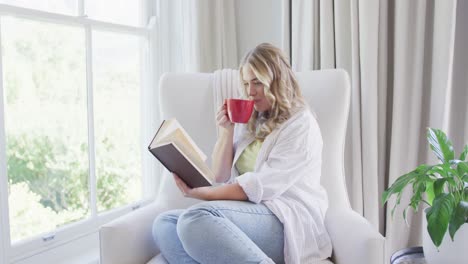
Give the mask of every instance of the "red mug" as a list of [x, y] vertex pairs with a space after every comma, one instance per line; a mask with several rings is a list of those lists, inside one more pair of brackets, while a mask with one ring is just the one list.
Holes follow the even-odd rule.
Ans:
[[247, 123], [249, 120], [252, 114], [254, 107], [254, 100], [234, 99], [230, 98], [225, 100], [228, 116], [231, 122], [236, 123]]

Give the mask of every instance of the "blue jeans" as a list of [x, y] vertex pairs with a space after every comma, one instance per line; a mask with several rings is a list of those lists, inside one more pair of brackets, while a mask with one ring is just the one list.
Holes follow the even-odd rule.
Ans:
[[212, 264], [222, 263], [226, 264], [233, 263], [284, 263], [283, 246], [284, 248], [283, 226], [277, 217], [264, 205], [241, 201], [212, 201], [200, 203], [185, 210], [174, 210], [163, 213], [156, 218], [153, 225], [153, 237], [162, 254], [170, 264], [179, 263], [195, 263]]

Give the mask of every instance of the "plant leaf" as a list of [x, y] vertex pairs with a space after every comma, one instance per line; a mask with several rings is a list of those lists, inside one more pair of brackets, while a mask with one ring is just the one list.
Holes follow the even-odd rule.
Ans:
[[457, 164], [457, 169], [458, 175], [461, 177], [459, 178], [464, 178], [465, 175], [468, 175], [468, 162], [461, 162]]
[[439, 178], [441, 179], [437, 179], [434, 183], [434, 193], [435, 197], [436, 197], [442, 193], [444, 185], [448, 180], [450, 178]]
[[456, 188], [457, 188], [457, 184], [455, 180], [455, 178], [451, 177], [453, 178], [447, 178], [447, 182], [452, 186]]
[[444, 163], [449, 162], [449, 161], [454, 159], [454, 154], [453, 147], [451, 142], [447, 137], [444, 132], [438, 129], [428, 128], [427, 135], [427, 139], [430, 146], [430, 147], [438, 158], [438, 159]]
[[447, 230], [448, 225], [454, 206], [454, 198], [452, 194], [442, 193], [434, 199], [433, 205], [428, 210], [426, 215], [428, 226], [427, 224], [427, 229], [430, 236], [435, 246], [439, 247], [445, 234]]
[[443, 177], [453, 178], [454, 176], [458, 174], [458, 172], [454, 169], [452, 167], [450, 163], [442, 163], [444, 164], [440, 164], [443, 171]]
[[468, 155], [468, 144], [466, 145], [465, 146], [461, 154], [460, 153], [460, 157], [459, 159], [463, 161], [465, 161]]
[[401, 176], [386, 190], [384, 192], [382, 195], [382, 204], [385, 204], [388, 200], [391, 195], [401, 193], [404, 188], [418, 177], [418, 175], [424, 174], [432, 167], [424, 164], [419, 166], [414, 170], [408, 173]]
[[401, 192], [397, 194], [397, 197], [396, 202], [393, 207], [391, 211], [391, 216], [393, 219], [394, 212], [398, 204], [399, 206], [400, 202], [400, 201], [403, 193]]
[[407, 227], [409, 227], [409, 223], [408, 223], [407, 219], [406, 215], [407, 217], [407, 211], [410, 207], [409, 205], [404, 209], [403, 213], [403, 217]]
[[449, 231], [452, 241], [454, 240], [454, 236], [456, 232], [460, 227], [462, 225], [467, 221], [468, 221], [468, 202], [462, 201], [460, 201], [455, 209], [449, 224]]
[[442, 177], [446, 177], [447, 176], [447, 172], [446, 171], [444, 166], [443, 168], [443, 164], [438, 164], [438, 165], [431, 166], [433, 167], [428, 171], [428, 175], [429, 174], [433, 175], [438, 174]]
[[422, 199], [422, 195], [426, 189], [426, 182], [422, 180], [416, 180], [414, 184], [413, 185], [413, 194], [411, 198], [410, 205], [416, 213], [418, 211], [419, 203], [420, 203]]
[[427, 201], [431, 206], [435, 197], [434, 188], [434, 181], [430, 181], [432, 182], [428, 182], [427, 186], [426, 187], [426, 191]]

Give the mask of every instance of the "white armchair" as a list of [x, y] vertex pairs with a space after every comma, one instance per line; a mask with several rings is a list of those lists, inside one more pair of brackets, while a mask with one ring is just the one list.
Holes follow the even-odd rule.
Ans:
[[[323, 149], [322, 183], [328, 192], [330, 205], [325, 220], [333, 245], [332, 261], [337, 264], [373, 264], [384, 263], [384, 238], [362, 217], [351, 209], [345, 185], [344, 170], [344, 148], [346, 128], [350, 101], [350, 83], [347, 73], [342, 70], [323, 70], [296, 73], [305, 97], [315, 112], [321, 129], [324, 144]], [[171, 177], [164, 177], [162, 192], [155, 203], [107, 224], [100, 229], [101, 256], [101, 264], [129, 264], [162, 263], [160, 257], [156, 257], [159, 252], [151, 238], [152, 222], [159, 213], [169, 209], [186, 207], [197, 202], [183, 197], [173, 183]], [[210, 153], [216, 140], [216, 130], [213, 109], [213, 74], [201, 73], [178, 74], [172, 73], [163, 75], [160, 82], [160, 103], [163, 118], [176, 117], [205, 153]]]

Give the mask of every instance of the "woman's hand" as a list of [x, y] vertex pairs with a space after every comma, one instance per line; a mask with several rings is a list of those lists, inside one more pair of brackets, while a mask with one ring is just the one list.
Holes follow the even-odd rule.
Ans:
[[227, 112], [227, 106], [225, 102], [218, 110], [217, 114], [216, 115], [216, 119], [217, 125], [223, 128], [228, 130], [232, 130], [234, 127], [234, 123], [232, 123], [229, 119]]
[[177, 174], [173, 173], [173, 175], [175, 182], [177, 186], [181, 191], [183, 193], [185, 197], [188, 197], [203, 200], [210, 200], [210, 196], [212, 189], [211, 187], [206, 187], [190, 188]]
[[215, 181], [219, 183], [222, 182], [226, 182], [230, 178], [233, 158], [234, 153], [233, 148], [234, 125], [229, 119], [227, 114], [227, 110], [226, 99], [225, 102], [218, 110], [216, 117], [216, 123], [220, 128], [218, 137], [214, 148], [212, 154], [212, 170], [215, 176]]
[[244, 201], [249, 199], [246, 194], [238, 183], [226, 184], [214, 187], [205, 187], [191, 188], [186, 185], [180, 178], [177, 174], [173, 173], [174, 179], [178, 187], [185, 196], [202, 200], [233, 200]]

